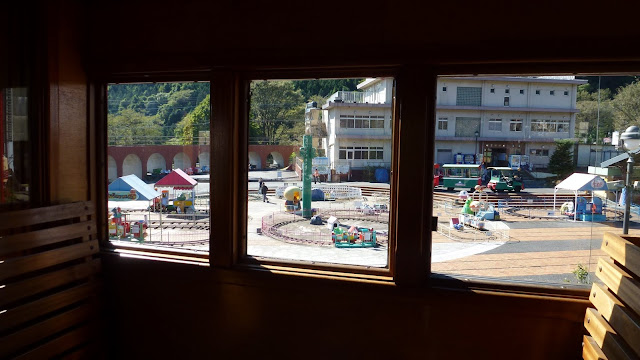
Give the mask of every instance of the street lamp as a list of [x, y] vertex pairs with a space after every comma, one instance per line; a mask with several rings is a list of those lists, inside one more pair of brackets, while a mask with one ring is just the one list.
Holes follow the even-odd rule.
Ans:
[[631, 183], [631, 177], [633, 169], [634, 160], [633, 158], [634, 152], [640, 148], [640, 128], [637, 126], [629, 126], [620, 137], [623, 142], [623, 146], [629, 156], [627, 162], [626, 187], [625, 188], [625, 207], [623, 225], [623, 234], [628, 234], [629, 227], [630, 209], [632, 188]]
[[[479, 131], [476, 130], [474, 134], [475, 136], [475, 138], [474, 157], [477, 157], [478, 153], [478, 145], [477, 147], [478, 140], [477, 140], [479, 136]], [[476, 158], [476, 162], [477, 164], [477, 160]]]

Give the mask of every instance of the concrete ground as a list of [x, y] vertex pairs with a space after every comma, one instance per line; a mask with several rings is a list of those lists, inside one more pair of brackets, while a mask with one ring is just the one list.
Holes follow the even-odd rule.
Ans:
[[[591, 223], [560, 220], [534, 220], [502, 214], [502, 221], [490, 223], [498, 228], [496, 234], [509, 234], [507, 239], [497, 236], [489, 238], [480, 232], [469, 229], [465, 230], [468, 236], [448, 236], [434, 231], [432, 250], [432, 272], [441, 274], [468, 277], [487, 277], [507, 280], [528, 281], [558, 284], [575, 284], [580, 283], [573, 273], [580, 264], [593, 271], [598, 258], [606, 255], [600, 250], [600, 243], [605, 231], [621, 234], [622, 222]], [[375, 267], [386, 267], [388, 263], [388, 250], [386, 246], [371, 248], [345, 248], [292, 244], [263, 235], [258, 231], [262, 226], [262, 217], [277, 213], [284, 212], [284, 199], [268, 196], [270, 202], [263, 202], [260, 195], [249, 195], [249, 213], [247, 235], [248, 255], [287, 260], [296, 260]], [[260, 171], [250, 171], [248, 189], [257, 190], [259, 178], [263, 178], [271, 189], [294, 183], [301, 184], [294, 172]], [[324, 209], [354, 209], [354, 201], [367, 202], [371, 205], [378, 203], [389, 203], [387, 198], [368, 198], [360, 199], [312, 202], [312, 207]], [[638, 215], [632, 215], [630, 234], [640, 236], [640, 225], [637, 221]], [[539, 194], [553, 194], [553, 189], [532, 189], [528, 192]], [[344, 185], [358, 184], [388, 188], [390, 184], [362, 183], [340, 183]], [[434, 209], [434, 213], [442, 218], [441, 209]], [[450, 216], [456, 216], [458, 209], [452, 209]], [[201, 250], [207, 250], [207, 245], [194, 247]], [[311, 229], [314, 225], [299, 223]]]

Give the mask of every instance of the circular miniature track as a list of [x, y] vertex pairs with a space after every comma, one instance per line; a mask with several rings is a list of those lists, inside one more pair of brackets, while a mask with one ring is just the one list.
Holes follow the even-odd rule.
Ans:
[[[275, 239], [283, 241], [287, 243], [318, 246], [333, 246], [330, 235], [328, 235], [318, 231], [314, 232], [305, 232], [305, 234], [293, 234], [290, 232], [282, 229], [283, 226], [296, 223], [308, 223], [310, 219], [306, 219], [301, 217], [291, 220], [279, 221], [270, 225], [265, 225], [262, 230], [263, 234]], [[363, 216], [340, 217], [341, 220], [351, 220], [360, 221], [364, 220], [375, 223], [388, 224], [388, 221], [373, 220], [368, 218], [365, 215]], [[376, 231], [376, 242], [377, 246], [384, 246], [388, 244], [388, 235], [381, 231]], [[324, 217], [332, 214], [317, 214]]]

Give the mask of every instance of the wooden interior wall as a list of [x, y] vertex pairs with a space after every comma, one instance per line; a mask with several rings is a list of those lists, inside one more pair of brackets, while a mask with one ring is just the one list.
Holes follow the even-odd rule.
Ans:
[[[599, 21], [583, 2], [521, 4], [513, 1], [488, 5], [481, 2], [442, 2], [425, 9], [390, 1], [307, 3], [295, 1], [268, 2], [132, 1], [124, 3], [103, 1], [92, 4], [80, 19], [62, 15], [65, 11], [56, 11], [54, 45], [51, 91], [51, 185], [54, 199], [81, 199], [88, 196], [89, 182], [86, 154], [94, 151], [87, 136], [86, 64], [94, 77], [119, 72], [232, 64], [237, 67], [416, 63], [428, 66], [443, 63], [601, 59], [638, 60], [640, 51], [634, 44], [640, 33], [633, 18], [636, 12], [614, 7], [598, 8]], [[216, 354], [254, 355], [263, 357], [365, 357], [455, 359], [484, 357], [512, 359], [579, 358], [582, 321], [587, 302], [512, 297], [443, 290], [402, 290], [262, 274], [248, 276], [244, 273], [143, 260], [127, 259], [111, 255], [102, 260], [106, 281], [109, 353], [117, 358], [186, 358]], [[79, 33], [68, 30], [66, 19], [86, 31], [87, 49], [76, 48]], [[585, 31], [580, 24], [589, 20], [599, 25]], [[64, 0], [75, 12], [80, 1]]]
[[88, 200], [89, 183], [88, 178], [89, 159], [88, 152], [90, 141], [88, 135], [88, 81], [85, 63], [86, 59], [83, 55], [86, 42], [82, 29], [84, 9], [78, 6], [74, 1], [49, 2], [46, 9], [48, 24], [48, 78], [49, 110], [49, 165], [50, 171], [49, 182], [50, 202], [61, 203]]
[[223, 357], [235, 354], [240, 358], [374, 358], [403, 359], [410, 358], [433, 359], [577, 359], [580, 355], [583, 330], [582, 322], [588, 301], [560, 301], [509, 297], [440, 290], [424, 291], [403, 291], [395, 287], [383, 288], [306, 278], [300, 279], [263, 273], [252, 276], [189, 265], [172, 264], [104, 256], [103, 261], [111, 326], [108, 330], [111, 354], [118, 358], [195, 358], [209, 354]]

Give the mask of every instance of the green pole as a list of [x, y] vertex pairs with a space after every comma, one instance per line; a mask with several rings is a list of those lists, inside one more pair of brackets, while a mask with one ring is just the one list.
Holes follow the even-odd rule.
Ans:
[[303, 166], [302, 179], [303, 183], [302, 192], [302, 216], [307, 219], [310, 219], [312, 215], [311, 206], [311, 188], [312, 160], [315, 156], [315, 150], [312, 146], [312, 135], [304, 135], [303, 140], [303, 147], [300, 148], [301, 155], [303, 159]]

